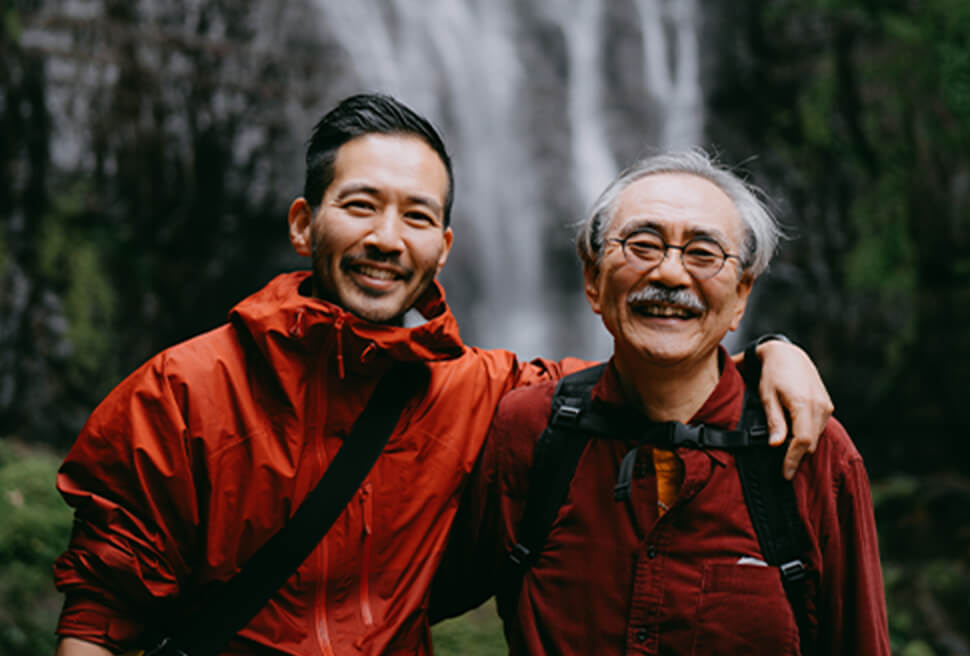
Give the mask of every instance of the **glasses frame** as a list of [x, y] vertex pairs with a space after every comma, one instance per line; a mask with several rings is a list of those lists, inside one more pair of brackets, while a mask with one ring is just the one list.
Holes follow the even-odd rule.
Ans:
[[[668, 243], [659, 232], [651, 229], [638, 229], [622, 238], [614, 237], [608, 238], [606, 242], [619, 244], [627, 264], [642, 273], [647, 273], [659, 267], [666, 259], [670, 249], [680, 250], [680, 262], [685, 271], [696, 280], [706, 280], [715, 277], [722, 271], [727, 260], [732, 258], [737, 260], [739, 264], [743, 269], [743, 261], [740, 255], [728, 253], [718, 241], [710, 237], [701, 236], [695, 237], [680, 245]], [[711, 245], [721, 252], [722, 256], [721, 263], [713, 273], [704, 276], [700, 276], [693, 272], [684, 260], [686, 249], [696, 242], [701, 242]], [[655, 264], [651, 265], [641, 258], [627, 249], [627, 242], [631, 239], [643, 235], [651, 235], [659, 239], [663, 247], [663, 256]]]

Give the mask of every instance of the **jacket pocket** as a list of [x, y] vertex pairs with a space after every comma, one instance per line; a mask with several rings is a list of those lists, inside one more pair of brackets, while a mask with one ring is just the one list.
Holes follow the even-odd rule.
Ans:
[[705, 564], [702, 571], [702, 588], [699, 602], [694, 642], [691, 653], [696, 654], [799, 655], [798, 633], [792, 610], [782, 586], [779, 570], [774, 567], [729, 563]]

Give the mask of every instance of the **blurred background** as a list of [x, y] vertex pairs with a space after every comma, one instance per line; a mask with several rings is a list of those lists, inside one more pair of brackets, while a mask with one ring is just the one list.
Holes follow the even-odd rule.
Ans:
[[[703, 144], [767, 190], [790, 238], [764, 277], [731, 349], [762, 332], [783, 331], [812, 355], [869, 469], [880, 532], [894, 652], [908, 656], [970, 654], [970, 429], [966, 399], [970, 386], [970, 4], [961, 0], [330, 0], [6, 0], [0, 3], [0, 518], [0, 653], [14, 656], [52, 653], [59, 600], [51, 585], [50, 562], [65, 546], [72, 518], [52, 487], [57, 465], [93, 407], [126, 373], [165, 346], [220, 324], [231, 306], [280, 272], [305, 266], [289, 249], [285, 220], [288, 205], [302, 190], [303, 150], [313, 124], [340, 98], [359, 91], [389, 91], [436, 122], [452, 152], [456, 172], [455, 247], [442, 278], [468, 344], [512, 349], [522, 356], [605, 358], [611, 342], [584, 300], [570, 229], [613, 175], [644, 153]], [[504, 653], [491, 613], [486, 611], [435, 630], [440, 653]]]

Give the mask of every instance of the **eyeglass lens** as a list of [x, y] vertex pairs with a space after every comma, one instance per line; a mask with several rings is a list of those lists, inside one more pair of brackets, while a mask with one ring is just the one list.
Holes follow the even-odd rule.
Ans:
[[653, 269], [663, 261], [668, 249], [679, 250], [682, 263], [689, 273], [695, 277], [701, 279], [712, 277], [720, 271], [726, 258], [724, 250], [717, 242], [707, 238], [695, 238], [680, 246], [666, 244], [660, 236], [649, 232], [632, 234], [621, 241], [625, 257], [630, 265], [643, 270]]

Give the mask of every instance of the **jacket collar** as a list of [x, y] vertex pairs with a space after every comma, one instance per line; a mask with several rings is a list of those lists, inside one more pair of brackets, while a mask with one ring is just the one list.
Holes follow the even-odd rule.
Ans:
[[[719, 347], [719, 360], [721, 364], [721, 373], [718, 383], [697, 413], [692, 417], [688, 424], [704, 424], [725, 428], [734, 428], [740, 420], [743, 403], [744, 382], [733, 361], [722, 347]], [[593, 390], [593, 399], [615, 406], [629, 407], [614, 362], [612, 358]]]
[[345, 368], [353, 370], [367, 369], [372, 363], [389, 360], [410, 361], [437, 361], [455, 358], [463, 352], [464, 347], [460, 339], [457, 323], [445, 301], [443, 289], [436, 280], [415, 306], [426, 320], [423, 324], [411, 328], [368, 322], [332, 303], [309, 296], [309, 270], [278, 275], [262, 289], [239, 303], [230, 312], [230, 322], [247, 332], [272, 365], [279, 358], [290, 359], [298, 352], [307, 357], [314, 353], [334, 353], [342, 378]]

